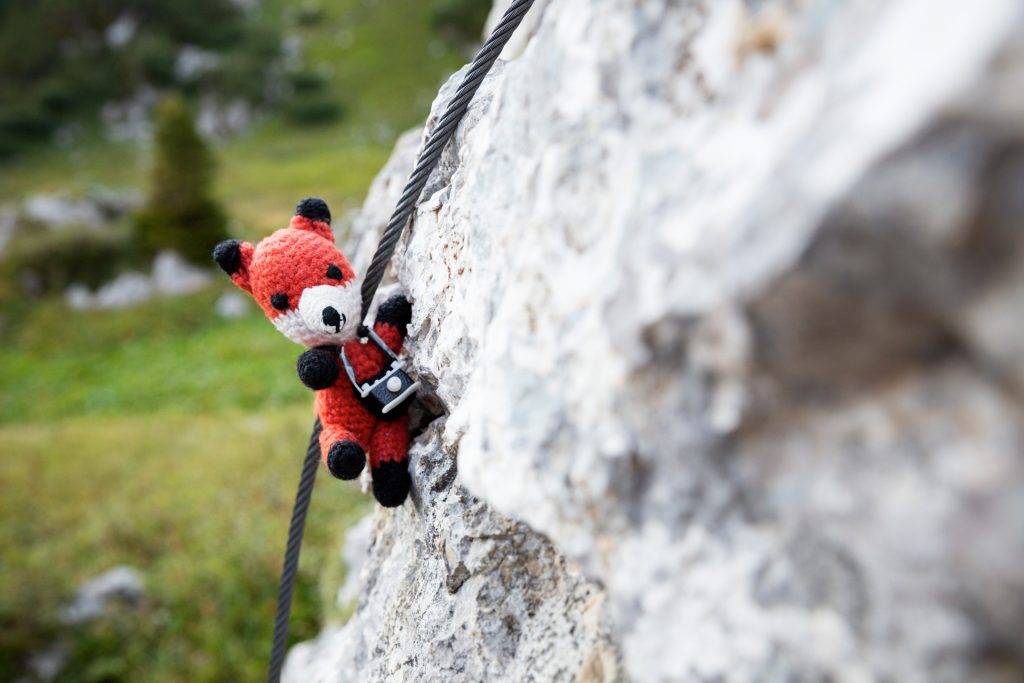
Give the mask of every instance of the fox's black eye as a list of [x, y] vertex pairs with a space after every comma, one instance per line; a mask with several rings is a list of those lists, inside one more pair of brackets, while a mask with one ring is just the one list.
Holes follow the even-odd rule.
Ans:
[[337, 265], [332, 264], [328, 266], [326, 273], [326, 277], [333, 279], [339, 280], [343, 279], [343, 274], [341, 270]]
[[289, 305], [288, 296], [283, 293], [278, 293], [271, 296], [270, 300], [272, 305], [275, 309], [283, 311], [288, 309]]

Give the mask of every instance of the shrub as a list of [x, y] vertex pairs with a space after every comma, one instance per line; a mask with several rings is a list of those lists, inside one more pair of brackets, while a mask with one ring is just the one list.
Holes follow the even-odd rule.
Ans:
[[325, 96], [307, 97], [297, 97], [285, 103], [284, 110], [287, 117], [292, 123], [310, 125], [324, 124], [338, 119], [343, 114], [343, 108], [338, 102]]
[[5, 107], [0, 113], [0, 134], [31, 141], [36, 141], [44, 139], [53, 133], [57, 125], [56, 119], [40, 105], [29, 101], [9, 107]]
[[284, 102], [282, 108], [286, 117], [293, 123], [311, 125], [327, 123], [336, 120], [344, 113], [343, 106], [329, 93], [327, 77], [309, 68], [291, 71], [285, 75], [286, 81], [292, 96]]
[[303, 69], [294, 71], [288, 73], [286, 77], [289, 85], [296, 96], [310, 95], [320, 93], [325, 89], [326, 83], [326, 78], [321, 74], [311, 69]]
[[317, 2], [308, 1], [303, 3], [295, 12], [295, 20], [298, 25], [307, 27], [314, 26], [322, 22], [323, 16], [323, 10]]
[[227, 236], [225, 213], [212, 197], [211, 188], [214, 166], [214, 160], [209, 149], [197, 132], [191, 113], [180, 98], [172, 97], [163, 102], [158, 110], [155, 138], [155, 158], [152, 170], [149, 193], [145, 206], [135, 217], [134, 230], [141, 252], [150, 256], [165, 247], [176, 251], [194, 263], [209, 264], [212, 247]]
[[16, 136], [6, 133], [0, 130], [0, 160], [5, 161], [17, 155], [22, 150], [23, 144]]
[[175, 77], [175, 67], [178, 54], [178, 49], [172, 42], [163, 36], [152, 34], [143, 34], [138, 40], [135, 50], [135, 54], [138, 61], [142, 76], [148, 81], [159, 86], [168, 86], [174, 83]]
[[66, 228], [59, 231], [38, 229], [31, 231], [24, 230], [12, 239], [6, 248], [0, 268], [3, 295], [8, 296], [40, 296], [48, 293], [61, 291], [73, 283], [82, 283], [94, 288], [109, 280], [132, 261], [133, 251], [126, 234], [118, 230], [76, 229]]
[[464, 45], [471, 45], [480, 42], [483, 28], [492, 4], [489, 0], [436, 0], [433, 4], [431, 20], [432, 27], [450, 41]]
[[280, 37], [275, 28], [260, 26], [253, 26], [236, 48], [224, 54], [219, 67], [209, 74], [203, 84], [208, 90], [217, 92], [224, 99], [241, 98], [254, 103], [266, 101], [268, 92], [267, 83], [271, 67], [280, 56], [281, 44]]
[[56, 116], [64, 115], [72, 111], [75, 105], [76, 93], [73, 84], [66, 79], [58, 77], [51, 77], [39, 85], [39, 97], [42, 108]]

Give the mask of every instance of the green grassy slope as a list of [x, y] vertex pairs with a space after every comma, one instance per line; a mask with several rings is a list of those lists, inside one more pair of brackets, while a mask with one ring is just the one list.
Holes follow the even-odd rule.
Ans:
[[[212, 416], [158, 416], [63, 420], [52, 424], [8, 425], [0, 431], [0, 519], [0, 680], [15, 680], [27, 654], [61, 641], [67, 644], [71, 656], [61, 681], [260, 681], [271, 636], [277, 581], [291, 503], [312, 416], [305, 406], [249, 414], [227, 412]], [[292, 640], [310, 638], [320, 628], [320, 605], [331, 605], [335, 586], [321, 578], [338, 574], [338, 530], [368, 510], [368, 502], [349, 485], [323, 477], [314, 495], [292, 619]], [[58, 610], [80, 583], [122, 562], [144, 573], [147, 597], [139, 611], [123, 610], [111, 619], [83, 627], [61, 626]]]
[[0, 359], [0, 423], [51, 420], [84, 415], [137, 415], [156, 412], [205, 414], [228, 409], [261, 409], [310, 401], [310, 394], [295, 378], [294, 361], [302, 349], [284, 338], [251, 306], [252, 314], [239, 320], [225, 321], [213, 316], [213, 303], [222, 290], [216, 289], [184, 297], [154, 300], [148, 306], [113, 312], [80, 312], [68, 310], [61, 302], [54, 301], [26, 308], [18, 318], [17, 326], [0, 336], [7, 349]]
[[[238, 321], [215, 319], [211, 305], [224, 289], [215, 290], [118, 312], [73, 312], [59, 301], [7, 303], [0, 322], [0, 516], [0, 680], [18, 679], [31, 652], [64, 641], [72, 655], [62, 681], [260, 681], [269, 642], [276, 581], [296, 478], [312, 417], [311, 397], [294, 376], [294, 361], [300, 349], [280, 336], [257, 311]], [[313, 193], [326, 197], [337, 215], [358, 204], [401, 130], [421, 122], [440, 81], [463, 62], [463, 56], [436, 39], [427, 24], [431, 5], [421, 0], [341, 0], [323, 4], [318, 23], [288, 29], [302, 35], [309, 67], [328, 71], [331, 87], [347, 107], [346, 118], [326, 126], [299, 128], [272, 117], [216, 148], [219, 165], [216, 192], [225, 201], [235, 234], [255, 239], [286, 223], [296, 199]], [[148, 160], [146, 150], [104, 140], [94, 131], [69, 148], [42, 149], [0, 168], [0, 204], [42, 192], [84, 193], [97, 186], [144, 190]], [[309, 638], [318, 628], [342, 572], [337, 555], [338, 532], [371, 506], [353, 487], [321, 476], [311, 513], [293, 619], [293, 639]], [[145, 574], [149, 597], [140, 613], [126, 611], [113, 620], [77, 630], [60, 625], [57, 612], [81, 582], [121, 562], [136, 566]], [[267, 0], [261, 9], [294, 24], [285, 0]]]
[[[0, 360], [0, 590], [0, 680], [17, 680], [30, 654], [63, 641], [72, 655], [62, 681], [247, 681], [261, 678], [270, 635], [277, 577], [297, 475], [312, 421], [311, 395], [294, 377], [294, 359], [300, 349], [277, 333], [256, 310], [241, 320], [221, 321], [210, 314], [217, 290], [175, 299], [157, 300], [142, 308], [113, 312], [72, 312], [57, 302], [26, 308], [0, 337], [7, 350]], [[312, 507], [293, 619], [293, 639], [310, 638], [319, 628], [343, 571], [338, 556], [339, 531], [369, 508], [370, 502], [353, 487], [322, 476]], [[57, 615], [81, 582], [123, 562], [138, 568], [145, 575], [149, 597], [140, 612], [125, 610], [112, 619], [79, 629], [62, 626]]]

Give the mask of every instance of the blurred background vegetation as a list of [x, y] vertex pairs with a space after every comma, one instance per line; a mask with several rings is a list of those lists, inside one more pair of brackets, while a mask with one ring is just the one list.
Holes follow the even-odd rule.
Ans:
[[[0, 336], [5, 352], [0, 358], [0, 679], [87, 681], [237, 681], [261, 679], [270, 636], [277, 577], [295, 483], [312, 418], [311, 397], [293, 375], [298, 348], [283, 338], [208, 265], [209, 247], [225, 235], [255, 239], [286, 223], [297, 198], [324, 195], [339, 219], [356, 207], [400, 132], [422, 121], [441, 81], [468, 59], [491, 4], [485, 0], [345, 0], [292, 3], [274, 0], [8, 0], [0, 2]], [[353, 487], [324, 480], [315, 495], [293, 615], [292, 640], [312, 637], [325, 619], [345, 617], [331, 606], [344, 570], [338, 555], [342, 529], [371, 508]], [[143, 575], [144, 596], [84, 622], [70, 623], [65, 614], [81, 584], [118, 565], [128, 565]]]

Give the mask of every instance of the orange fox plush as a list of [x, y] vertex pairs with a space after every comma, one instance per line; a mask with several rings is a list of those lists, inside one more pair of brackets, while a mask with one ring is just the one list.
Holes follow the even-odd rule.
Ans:
[[[381, 505], [393, 507], [403, 504], [410, 487], [407, 457], [409, 437], [405, 407], [384, 413], [363, 401], [342, 367], [338, 349], [343, 348], [358, 383], [372, 383], [386, 372], [392, 359], [374, 344], [358, 337], [361, 307], [359, 283], [347, 259], [335, 245], [329, 208], [322, 199], [308, 198], [299, 202], [289, 225], [256, 244], [229, 240], [216, 245], [212, 257], [238, 287], [250, 293], [276, 328], [293, 341], [310, 348], [298, 358], [297, 369], [302, 382], [316, 391], [316, 406], [322, 425], [320, 444], [322, 457], [332, 475], [342, 479], [357, 479], [369, 457], [374, 495]], [[397, 355], [401, 350], [412, 308], [405, 296], [395, 295], [379, 307], [373, 332]]]

